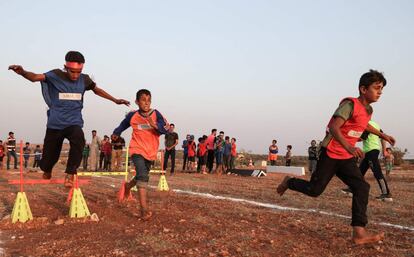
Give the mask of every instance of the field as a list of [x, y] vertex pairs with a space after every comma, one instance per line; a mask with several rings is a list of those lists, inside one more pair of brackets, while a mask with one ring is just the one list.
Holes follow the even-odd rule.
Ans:
[[[90, 183], [81, 187], [90, 211], [97, 214], [99, 221], [88, 219], [72, 219], [68, 217], [69, 207], [66, 201], [68, 191], [60, 185], [26, 185], [25, 190], [35, 220], [22, 224], [11, 224], [10, 216], [19, 186], [8, 185], [6, 181], [20, 177], [18, 171], [0, 171], [0, 255], [9, 256], [414, 256], [414, 170], [398, 170], [393, 173], [389, 183], [395, 201], [387, 202], [375, 200], [380, 191], [370, 171], [366, 177], [371, 186], [368, 214], [370, 223], [367, 228], [374, 232], [385, 231], [386, 239], [381, 243], [356, 247], [350, 240], [351, 232], [350, 221], [351, 199], [339, 191], [344, 185], [335, 177], [320, 198], [309, 198], [288, 190], [283, 197], [276, 196], [275, 188], [284, 175], [270, 175], [261, 178], [180, 173], [166, 178], [171, 192], [160, 192], [155, 190], [160, 176], [151, 175], [149, 194], [150, 206], [155, 216], [149, 221], [139, 220], [139, 209], [136, 202], [118, 203], [117, 193], [122, 181], [120, 177], [93, 177]], [[41, 172], [27, 172], [24, 178], [41, 178]], [[53, 177], [63, 178], [63, 172], [57, 169]], [[297, 209], [284, 209], [279, 207], [291, 207]]]

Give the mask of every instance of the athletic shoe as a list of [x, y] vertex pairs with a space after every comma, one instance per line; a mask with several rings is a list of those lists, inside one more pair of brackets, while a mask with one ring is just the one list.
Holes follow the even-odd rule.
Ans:
[[390, 194], [381, 194], [381, 195], [376, 197], [376, 199], [383, 201], [392, 202], [393, 200], [392, 195]]

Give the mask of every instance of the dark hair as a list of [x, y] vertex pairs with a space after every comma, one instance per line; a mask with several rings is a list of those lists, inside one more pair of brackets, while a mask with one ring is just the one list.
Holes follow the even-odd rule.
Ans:
[[13, 134], [15, 133], [11, 131], [10, 130], [9, 135]]
[[96, 133], [98, 131], [95, 130], [93, 130], [91, 131]]
[[40, 147], [40, 145], [36, 145], [36, 147]]
[[292, 145], [287, 145], [287, 147], [288, 149], [292, 149]]
[[225, 140], [229, 140], [230, 138], [231, 137], [227, 136], [226, 135]]
[[151, 92], [149, 90], [145, 89], [140, 89], [136, 94], [136, 100], [139, 100], [142, 95], [146, 95], [151, 96]]
[[207, 139], [209, 137], [207, 135], [203, 135], [203, 139]]
[[362, 87], [368, 88], [371, 84], [376, 83], [383, 83], [383, 86], [386, 86], [387, 82], [383, 74], [382, 73], [375, 70], [370, 69], [369, 72], [363, 74], [360, 79], [359, 82], [359, 88]]
[[224, 134], [224, 131], [220, 131], [219, 134]]
[[211, 133], [217, 132], [217, 129], [213, 129], [212, 128]]
[[69, 51], [65, 56], [65, 61], [70, 62], [85, 63], [85, 59], [83, 55], [79, 52], [75, 51]]
[[236, 143], [236, 138], [232, 138], [232, 141], [233, 139]]
[[200, 137], [198, 138], [198, 142], [200, 142], [204, 139], [201, 137]]
[[24, 143], [27, 145], [28, 143], [30, 146], [30, 143], [28, 142]]
[[277, 143], [277, 140], [273, 139], [275, 140], [272, 140], [272, 144], [273, 142]]
[[172, 123], [169, 125], [175, 127], [175, 125], [176, 124]]

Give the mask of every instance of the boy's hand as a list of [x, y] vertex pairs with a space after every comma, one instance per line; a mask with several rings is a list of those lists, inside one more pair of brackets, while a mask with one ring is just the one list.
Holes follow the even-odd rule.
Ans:
[[355, 157], [358, 158], [362, 158], [364, 157], [364, 153], [363, 152], [360, 148], [356, 147], [354, 147], [350, 146], [352, 147], [347, 147], [346, 150]]
[[127, 105], [125, 106], [130, 106], [130, 102], [126, 100], [122, 99], [117, 99], [116, 98], [115, 103], [119, 105], [122, 104]]
[[20, 75], [21, 75], [25, 72], [22, 66], [18, 65], [11, 65], [7, 68], [10, 70], [12, 70], [16, 73]]
[[394, 146], [396, 141], [393, 137], [386, 134], [385, 135], [384, 133], [382, 138], [386, 141], [388, 142], [393, 146]]

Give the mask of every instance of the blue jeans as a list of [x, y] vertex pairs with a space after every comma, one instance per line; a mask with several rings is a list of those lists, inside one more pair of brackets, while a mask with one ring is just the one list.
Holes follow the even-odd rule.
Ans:
[[216, 159], [216, 163], [217, 165], [221, 165], [223, 162], [223, 152], [221, 151], [216, 151], [216, 157], [215, 155]]
[[7, 154], [7, 169], [10, 169], [10, 157], [12, 156], [14, 159], [14, 168], [17, 169], [17, 155], [15, 151], [8, 151]]
[[131, 157], [133, 163], [135, 167], [136, 172], [136, 176], [134, 178], [137, 182], [137, 187], [143, 187], [147, 186], [149, 179], [149, 172], [151, 167], [152, 161], [150, 161], [146, 159], [141, 155], [137, 154], [133, 154]]

